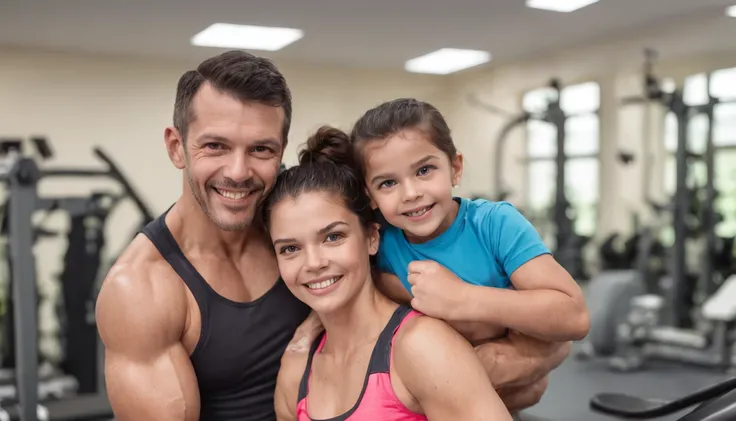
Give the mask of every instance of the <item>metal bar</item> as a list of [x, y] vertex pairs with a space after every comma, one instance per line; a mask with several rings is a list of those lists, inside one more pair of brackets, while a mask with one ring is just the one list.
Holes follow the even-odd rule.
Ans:
[[496, 200], [505, 200], [507, 194], [506, 185], [503, 180], [503, 168], [505, 144], [509, 136], [513, 129], [525, 123], [529, 120], [529, 114], [523, 114], [506, 123], [497, 137], [495, 146], [494, 167], [494, 183], [496, 187], [494, 192]]
[[671, 295], [669, 317], [664, 321], [668, 324], [677, 327], [684, 327], [687, 316], [685, 302], [686, 260], [685, 256], [687, 233], [687, 213], [690, 206], [690, 202], [686, 184], [688, 167], [687, 163], [688, 153], [688, 128], [690, 107], [683, 103], [681, 93], [675, 92], [669, 106], [677, 118], [678, 126], [678, 139], [676, 155], [676, 185], [673, 215], [674, 241], [670, 263], [671, 267]]
[[[541, 156], [537, 157], [528, 157], [520, 158], [519, 161], [523, 163], [535, 162], [550, 161], [556, 161], [557, 157], [555, 156]], [[570, 155], [566, 155], [565, 159], [568, 163], [577, 159], [599, 159], [599, 153], [587, 153], [589, 154]]]
[[568, 203], [565, 192], [566, 183], [565, 170], [565, 166], [567, 159], [565, 152], [565, 129], [566, 117], [560, 106], [560, 92], [558, 88], [558, 94], [555, 100], [551, 102], [548, 107], [548, 116], [551, 123], [556, 127], [556, 143], [557, 147], [555, 163], [556, 169], [556, 182], [554, 212], [554, 221], [557, 228], [557, 234], [556, 247], [558, 250], [564, 248], [572, 235], [572, 227], [567, 215]]
[[34, 180], [29, 181], [24, 178], [33, 175], [36, 163], [29, 159], [21, 159], [11, 172], [9, 190], [10, 196], [9, 223], [9, 244], [11, 253], [13, 292], [17, 390], [21, 417], [23, 421], [37, 420], [38, 386], [38, 352], [36, 267], [33, 251], [33, 229], [31, 217], [36, 208], [36, 185]]
[[703, 277], [705, 289], [707, 296], [714, 294], [718, 287], [714, 274], [714, 259], [716, 255], [717, 241], [717, 237], [715, 232], [716, 222], [714, 208], [714, 200], [716, 199], [715, 180], [715, 151], [713, 142], [714, 130], [714, 108], [717, 103], [716, 99], [711, 97], [707, 106], [703, 107], [702, 111], [707, 118], [708, 124], [708, 128], [706, 140], [706, 150], [704, 154], [704, 161], [706, 168], [706, 200], [704, 206], [703, 225], [703, 229], [706, 234], [706, 240], [705, 255], [703, 259], [703, 267], [701, 275]]
[[71, 169], [55, 168], [53, 169], [46, 169], [42, 171], [42, 177], [112, 177], [109, 171], [103, 170], [87, 170]]

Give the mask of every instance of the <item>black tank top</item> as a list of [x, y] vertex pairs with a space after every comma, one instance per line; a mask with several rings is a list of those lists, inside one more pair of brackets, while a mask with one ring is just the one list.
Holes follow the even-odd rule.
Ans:
[[294, 297], [280, 278], [266, 294], [252, 302], [241, 303], [232, 301], [216, 293], [186, 258], [165, 223], [165, 213], [144, 227], [142, 231], [156, 247], [164, 258], [178, 274], [194, 296], [201, 314], [201, 329], [199, 341], [190, 357], [198, 382], [201, 404], [200, 420], [213, 421], [275, 421], [274, 392], [281, 356], [299, 324], [304, 321], [311, 309]]

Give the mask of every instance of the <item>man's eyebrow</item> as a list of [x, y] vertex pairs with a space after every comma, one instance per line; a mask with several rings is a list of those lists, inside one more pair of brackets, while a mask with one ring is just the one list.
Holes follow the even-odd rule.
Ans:
[[210, 133], [204, 133], [197, 138], [198, 141], [205, 140], [210, 140], [224, 142], [229, 142], [228, 138], [221, 135], [214, 134]]
[[[438, 157], [434, 155], [428, 155], [411, 164], [412, 167], [417, 167], [425, 164], [430, 161], [434, 159], [438, 159]], [[378, 181], [382, 179], [386, 179], [391, 178], [392, 174], [390, 173], [385, 173], [374, 176], [371, 180], [371, 185]]]
[[[323, 235], [334, 229], [336, 227], [342, 225], [348, 225], [347, 222], [339, 220], [340, 221], [335, 221], [318, 230], [319, 235]], [[273, 244], [274, 246], [280, 243], [292, 243], [297, 241], [293, 238], [283, 238], [279, 239], [273, 240]]]

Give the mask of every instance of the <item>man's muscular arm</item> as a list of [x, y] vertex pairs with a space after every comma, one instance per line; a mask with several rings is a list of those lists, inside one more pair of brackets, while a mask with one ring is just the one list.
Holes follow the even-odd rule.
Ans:
[[281, 367], [278, 374], [274, 402], [277, 421], [297, 421], [296, 409], [299, 389], [301, 380], [307, 363], [310, 348], [297, 350], [287, 350], [282, 357], [281, 362]]
[[477, 353], [488, 375], [507, 407], [513, 412], [527, 408], [539, 402], [547, 386], [547, 377], [549, 373], [560, 365], [568, 357], [572, 346], [570, 342], [547, 342], [512, 331], [507, 336], [475, 347]]
[[173, 283], [165, 281], [166, 274], [154, 275], [148, 265], [122, 264], [114, 266], [104, 282], [97, 301], [96, 313], [98, 328], [105, 347], [105, 375], [108, 396], [117, 420], [124, 421], [154, 420], [159, 421], [195, 421], [199, 419], [200, 404], [196, 377], [188, 355], [180, 340], [186, 318], [186, 296], [184, 292], [172, 287]]

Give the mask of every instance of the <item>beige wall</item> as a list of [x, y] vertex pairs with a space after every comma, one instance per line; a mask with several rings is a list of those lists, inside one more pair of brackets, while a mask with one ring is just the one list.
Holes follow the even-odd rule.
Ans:
[[[598, 235], [628, 228], [627, 212], [642, 207], [644, 168], [661, 177], [661, 151], [656, 107], [619, 108], [619, 98], [639, 92], [643, 46], [652, 45], [675, 54], [676, 47], [690, 43], [710, 24], [707, 20], [693, 19], [670, 27], [654, 28], [619, 39], [598, 41], [567, 50], [541, 54], [530, 60], [443, 77], [413, 75], [398, 71], [374, 71], [284, 63], [278, 63], [288, 79], [294, 95], [294, 119], [290, 145], [284, 161], [294, 164], [296, 148], [317, 126], [325, 123], [348, 127], [361, 112], [381, 101], [399, 96], [414, 96], [433, 102], [446, 114], [467, 162], [460, 194], [493, 194], [491, 169], [493, 141], [504, 120], [469, 105], [466, 97], [472, 93], [508, 111], [518, 111], [524, 92], [545, 85], [553, 75], [566, 84], [597, 80], [601, 85], [601, 194]], [[169, 162], [162, 141], [164, 127], [170, 123], [175, 84], [180, 74], [197, 63], [156, 61], [144, 59], [0, 48], [0, 136], [41, 134], [49, 137], [57, 155], [54, 165], [97, 165], [90, 149], [96, 144], [110, 151], [156, 213], [162, 212], [180, 193], [181, 177]], [[657, 72], [680, 79], [689, 73], [736, 65], [736, 53], [705, 52], [697, 55], [688, 54], [662, 63]], [[507, 146], [506, 179], [517, 193], [510, 201], [523, 206], [527, 184], [525, 167], [519, 160], [525, 151], [524, 132], [518, 129]], [[131, 205], [117, 211], [109, 230], [112, 251], [117, 251], [130, 237], [136, 215]], [[638, 159], [634, 165], [623, 169], [612, 157], [621, 146], [643, 155], [648, 141], [652, 146], [647, 159]], [[42, 192], [72, 193], [88, 191], [90, 182], [42, 184]], [[44, 252], [58, 256], [62, 249], [57, 241]], [[50, 274], [54, 265], [49, 262], [42, 271]]]

